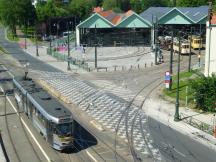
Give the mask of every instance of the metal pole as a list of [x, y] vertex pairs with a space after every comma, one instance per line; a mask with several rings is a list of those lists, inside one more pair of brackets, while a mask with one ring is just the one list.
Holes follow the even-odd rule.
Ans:
[[179, 80], [180, 66], [180, 61], [181, 47], [180, 36], [180, 32], [178, 36], [179, 41], [178, 44], [179, 48], [178, 57], [178, 61], [177, 76], [177, 84], [176, 99], [176, 107], [175, 112], [174, 121], [179, 121], [180, 120], [179, 113]]
[[97, 68], [97, 40], [96, 35], [97, 37], [96, 32], [96, 23], [95, 25], [95, 68]]
[[27, 39], [26, 41], [27, 37], [26, 39], [27, 35], [27, 22], [25, 22], [25, 44], [24, 42], [25, 46], [24, 44], [25, 49], [27, 49]]
[[201, 40], [202, 42], [201, 35], [201, 22], [200, 24], [200, 29], [199, 38], [200, 36], [199, 49], [198, 60], [199, 66], [200, 68], [200, 63], [201, 59], [200, 61], [201, 57], [200, 59], [201, 55]]
[[67, 22], [67, 27], [68, 37], [67, 35], [68, 43], [68, 65], [67, 70], [71, 70], [70, 65], [70, 45], [69, 32], [69, 22]]
[[171, 45], [170, 58], [170, 81], [169, 90], [172, 90], [172, 80], [173, 66], [173, 46], [174, 32], [173, 25], [172, 27], [171, 41]]
[[158, 35], [157, 36], [158, 32], [158, 23], [157, 25], [158, 21], [156, 16], [155, 30], [155, 65], [157, 65], [157, 51], [158, 51], [157, 47], [158, 49], [157, 45], [158, 37], [157, 39]]
[[35, 36], [36, 50], [36, 56], [39, 56], [38, 50], [38, 46], [37, 35], [37, 28], [36, 27], [38, 26], [35, 26]]
[[52, 48], [52, 43], [51, 30], [51, 18], [49, 21], [49, 32], [50, 42], [49, 47], [50, 45], [49, 49], [50, 47], [50, 55], [52, 55], [52, 51], [51, 46]]
[[189, 56], [189, 61], [188, 72], [192, 71], [191, 70], [191, 50], [192, 46], [191, 48], [192, 35], [192, 28], [191, 26], [190, 35], [190, 45], [189, 49], [190, 47]]

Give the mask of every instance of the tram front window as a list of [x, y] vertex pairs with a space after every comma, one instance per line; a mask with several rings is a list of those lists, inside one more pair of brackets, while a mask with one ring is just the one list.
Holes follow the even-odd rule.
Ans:
[[63, 123], [65, 124], [61, 124], [57, 125], [57, 134], [61, 136], [70, 136], [71, 134], [72, 129], [71, 131], [72, 126], [71, 123]]

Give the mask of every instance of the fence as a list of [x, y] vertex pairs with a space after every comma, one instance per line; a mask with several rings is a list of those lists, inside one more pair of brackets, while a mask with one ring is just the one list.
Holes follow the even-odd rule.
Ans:
[[[87, 71], [90, 71], [90, 68], [88, 67], [88, 63], [85, 62], [81, 60], [76, 59], [71, 57], [72, 58], [69, 58], [70, 59], [70, 63], [73, 65], [75, 65], [79, 67], [80, 68], [82, 68]], [[47, 53], [48, 55], [52, 55], [54, 57], [58, 60], [63, 61], [68, 61], [68, 57], [68, 55], [60, 53], [56, 51], [52, 50], [52, 52], [50, 52], [50, 48], [47, 48]]]
[[195, 117], [189, 116], [188, 116], [185, 114], [181, 113], [181, 118], [184, 120], [181, 120], [189, 124], [194, 127], [199, 129], [211, 135], [213, 135], [214, 132], [213, 131], [214, 127], [213, 129], [213, 125], [210, 125], [199, 120], [194, 118]]

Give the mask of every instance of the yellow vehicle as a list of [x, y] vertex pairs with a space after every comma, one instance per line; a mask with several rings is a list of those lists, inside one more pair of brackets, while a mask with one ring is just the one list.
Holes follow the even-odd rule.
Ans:
[[[200, 36], [192, 35], [191, 42], [191, 47], [194, 49], [199, 49], [200, 47], [200, 49], [204, 47], [202, 38]], [[189, 36], [189, 40], [190, 42], [190, 38]]]

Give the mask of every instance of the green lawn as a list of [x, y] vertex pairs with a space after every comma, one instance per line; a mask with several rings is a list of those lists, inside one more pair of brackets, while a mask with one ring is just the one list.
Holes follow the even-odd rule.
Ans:
[[[196, 71], [192, 71], [194, 72], [184, 72], [180, 73], [179, 91], [179, 98], [181, 102], [181, 104], [185, 104], [186, 100], [186, 96], [187, 96], [188, 102], [188, 104], [193, 105], [194, 103], [194, 98], [192, 93], [191, 92], [191, 88], [189, 82], [190, 79], [196, 79], [194, 78], [198, 75], [196, 75]], [[165, 95], [170, 97], [175, 100], [176, 96], [177, 86], [177, 75], [175, 75], [174, 77], [173, 75], [172, 81], [173, 79], [172, 89], [170, 92], [168, 89], [164, 89], [163, 91]]]

